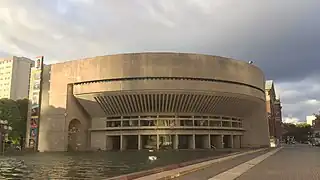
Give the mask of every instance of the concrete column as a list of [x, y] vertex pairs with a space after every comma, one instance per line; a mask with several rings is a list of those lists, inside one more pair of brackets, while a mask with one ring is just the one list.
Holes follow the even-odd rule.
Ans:
[[123, 135], [121, 135], [120, 138], [120, 150], [122, 151], [127, 149], [127, 138]]
[[159, 138], [159, 134], [158, 133], [156, 139], [157, 143], [156, 141], [156, 147], [158, 151], [160, 149], [159, 145], [160, 146]]
[[220, 138], [221, 148], [222, 148], [226, 147], [224, 145], [224, 140], [223, 142], [224, 138], [224, 135], [221, 135]]
[[192, 135], [190, 136], [192, 137], [188, 136], [187, 135], [188, 139], [188, 148], [191, 149], [195, 149], [195, 135], [194, 134]]
[[210, 139], [209, 136], [204, 136], [206, 135], [202, 136], [201, 140], [202, 139], [203, 148], [206, 149], [210, 149], [210, 144], [211, 144], [209, 140]]
[[195, 149], [195, 140], [196, 142], [195, 138], [195, 134], [193, 134], [192, 137], [192, 149]]
[[240, 136], [239, 135], [234, 135], [233, 138], [234, 149], [235, 148], [237, 149], [240, 148]]
[[213, 138], [213, 144], [215, 147], [215, 148], [219, 149], [223, 148], [222, 143], [222, 136], [220, 135], [213, 135], [212, 140]]
[[176, 151], [177, 150], [179, 145], [179, 138], [178, 134], [176, 134], [174, 135], [174, 139], [173, 144], [174, 142], [173, 147]]
[[112, 138], [108, 136], [106, 138], [106, 150], [112, 150], [113, 149], [113, 145]]
[[209, 133], [208, 138], [208, 148], [211, 149], [211, 135]]
[[141, 150], [141, 135], [139, 133], [138, 138], [138, 150]]
[[121, 151], [124, 150], [124, 146], [123, 148], [124, 143], [124, 139], [123, 135], [120, 135], [120, 149]]
[[233, 135], [230, 135], [230, 139], [229, 137], [230, 141], [230, 148], [234, 148]]

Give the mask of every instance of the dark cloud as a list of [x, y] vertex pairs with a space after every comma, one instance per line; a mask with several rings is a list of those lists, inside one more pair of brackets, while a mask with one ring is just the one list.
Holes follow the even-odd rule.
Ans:
[[85, 0], [57, 0], [47, 1], [33, 0], [20, 2], [9, 0], [0, 0], [0, 44], [1, 50], [7, 53], [32, 57], [44, 54], [48, 61], [54, 62], [91, 56], [128, 52], [155, 51], [172, 51], [201, 53], [231, 57], [248, 61], [253, 60], [257, 66], [263, 69], [268, 79], [274, 79], [279, 90], [283, 95], [285, 117], [290, 114], [301, 119], [315, 110], [320, 106], [309, 99], [319, 100], [318, 92], [311, 90], [319, 87], [319, 78], [320, 56], [319, 49], [320, 45], [319, 0], [310, 0], [306, 1], [296, 0], [270, 0], [266, 1], [246, 0], [241, 1], [223, 0], [124, 0], [120, 1], [108, 0], [103, 1]]

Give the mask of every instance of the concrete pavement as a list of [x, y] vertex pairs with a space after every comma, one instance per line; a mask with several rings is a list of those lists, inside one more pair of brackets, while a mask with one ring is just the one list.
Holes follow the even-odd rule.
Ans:
[[320, 180], [320, 147], [313, 147], [302, 144], [297, 144], [295, 145], [283, 145], [283, 148], [279, 151], [275, 150], [274, 153], [265, 151], [247, 155], [219, 163], [216, 163], [206, 168], [175, 178], [175, 180], [195, 180], [193, 179], [202, 180], [216, 179], [231, 180], [235, 179], [238, 180], [271, 180], [269, 179], [278, 180]]
[[173, 179], [175, 180], [208, 180], [208, 179], [226, 171], [233, 167], [250, 160], [256, 157], [264, 154], [268, 152], [270, 150], [268, 149], [262, 151], [237, 157], [233, 159], [230, 159], [226, 161], [222, 161], [217, 163], [211, 164], [211, 165], [207, 167], [194, 172], [192, 172]]
[[228, 156], [203, 162], [183, 167], [170, 170], [157, 173], [138, 178], [135, 180], [154, 180], [173, 179], [173, 177], [180, 177], [184, 175], [185, 174], [190, 174], [193, 172], [195, 172], [202, 169], [206, 169], [207, 167], [211, 167], [212, 164], [218, 163], [226, 161], [240, 157], [245, 155], [254, 154], [258, 152], [264, 151], [267, 149], [255, 149], [257, 150], [253, 150], [240, 153], [231, 154]]
[[[273, 149], [266, 149], [240, 155], [233, 155], [234, 157], [223, 158], [219, 159], [196, 164], [147, 176], [138, 178], [140, 180], [163, 179], [186, 180], [210, 180], [214, 179], [225, 180], [268, 180], [272, 179], [277, 180], [320, 180], [320, 147], [313, 147], [301, 144], [294, 145], [285, 145], [281, 148]], [[174, 177], [173, 175], [179, 175]]]
[[320, 147], [311, 147], [307, 145], [299, 144], [295, 145], [284, 145], [284, 148], [280, 151], [272, 156], [268, 158], [239, 177], [237, 180], [291, 180], [320, 180]]

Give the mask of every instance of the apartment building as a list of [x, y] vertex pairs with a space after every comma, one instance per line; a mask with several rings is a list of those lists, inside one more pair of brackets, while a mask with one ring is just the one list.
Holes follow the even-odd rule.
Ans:
[[12, 56], [14, 57], [0, 59], [0, 98], [6, 98], [15, 100], [19, 99], [28, 98], [29, 85], [30, 73], [31, 69], [34, 65], [34, 61], [24, 57], [20, 57]]

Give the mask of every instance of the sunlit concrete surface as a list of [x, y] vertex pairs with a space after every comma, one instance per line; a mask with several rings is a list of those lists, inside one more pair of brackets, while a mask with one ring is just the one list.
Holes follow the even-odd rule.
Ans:
[[276, 180], [320, 180], [320, 148], [306, 145], [296, 144], [298, 145], [292, 145], [286, 146], [280, 151], [274, 155], [268, 158], [239, 177], [237, 180], [271, 180], [269, 179]]
[[135, 53], [104, 56], [66, 62], [51, 65], [49, 89], [42, 94], [42, 100], [39, 145], [39, 151], [94, 150], [159, 149], [196, 149], [219, 148], [261, 147], [269, 146], [268, 124], [266, 116], [265, 85], [265, 80], [263, 72], [253, 64], [222, 57], [196, 54], [174, 53]]

